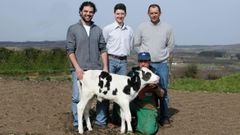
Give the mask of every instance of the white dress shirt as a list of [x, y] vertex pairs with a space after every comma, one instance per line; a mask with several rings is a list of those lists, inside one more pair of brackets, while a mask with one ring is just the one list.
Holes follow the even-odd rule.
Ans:
[[108, 25], [103, 28], [103, 35], [107, 44], [108, 55], [109, 54], [120, 56], [125, 56], [130, 55], [130, 52], [133, 47], [133, 32], [132, 28], [124, 24], [123, 26], [118, 26], [120, 25], [116, 22], [113, 23]]

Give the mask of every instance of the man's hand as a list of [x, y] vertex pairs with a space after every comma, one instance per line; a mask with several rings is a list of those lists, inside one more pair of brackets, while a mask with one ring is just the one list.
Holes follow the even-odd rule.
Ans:
[[153, 89], [158, 87], [158, 85], [154, 84], [150, 84], [148, 85], [147, 85], [149, 89]]
[[158, 97], [163, 97], [165, 92], [164, 91], [164, 90], [157, 85], [155, 84], [150, 84], [146, 86], [143, 88], [143, 91], [142, 89], [140, 93], [150, 92], [154, 92]]
[[108, 68], [106, 66], [105, 68], [104, 66], [103, 71], [108, 72]]
[[80, 80], [84, 79], [83, 78], [84, 71], [80, 68], [78, 69], [76, 69], [77, 78]]

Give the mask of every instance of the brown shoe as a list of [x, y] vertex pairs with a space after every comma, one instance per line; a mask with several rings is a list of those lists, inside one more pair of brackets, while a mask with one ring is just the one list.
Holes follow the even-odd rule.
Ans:
[[164, 120], [162, 124], [162, 127], [166, 128], [170, 128], [171, 126], [170, 120]]
[[163, 89], [160, 89], [160, 97], [163, 97], [165, 92], [164, 91]]
[[107, 126], [108, 128], [113, 129], [118, 127], [118, 125], [116, 125], [113, 123], [108, 123]]

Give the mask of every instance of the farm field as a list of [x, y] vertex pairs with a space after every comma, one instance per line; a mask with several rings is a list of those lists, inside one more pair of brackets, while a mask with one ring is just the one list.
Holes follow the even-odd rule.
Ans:
[[[0, 135], [74, 135], [72, 128], [70, 107], [71, 109], [71, 76], [69, 73], [69, 63], [64, 50], [64, 41], [54, 42], [0, 42], [0, 101], [1, 105], [0, 110]], [[217, 46], [176, 46], [173, 55], [170, 76], [170, 85], [172, 89], [169, 90], [170, 102], [170, 111], [172, 123], [172, 128], [159, 128], [158, 135], [240, 135], [240, 106], [239, 101], [240, 97], [239, 88], [239, 74], [234, 75], [229, 79], [223, 78], [236, 73], [240, 73], [240, 44], [235, 45]], [[194, 79], [187, 82], [195, 86], [203, 86], [199, 82], [213, 81], [204, 85], [210, 87], [194, 87], [193, 92], [183, 91], [188, 89], [184, 89], [183, 85], [188, 88], [191, 86], [186, 84], [186, 72], [192, 71], [188, 69], [189, 65], [197, 67]], [[119, 129], [99, 129], [93, 128], [93, 132], [85, 132], [86, 135], [105, 135], [120, 134]], [[136, 54], [134, 51], [128, 59], [129, 65], [129, 71], [137, 63]], [[219, 89], [209, 92], [213, 85], [217, 88], [218, 84], [222, 84]], [[173, 82], [178, 82], [178, 87], [172, 87]], [[94, 111], [90, 114], [95, 115]]]
[[[1, 105], [0, 114], [0, 135], [75, 135], [72, 131], [71, 122], [70, 104], [71, 102], [71, 81], [25, 81], [0, 79], [0, 101]], [[162, 135], [208, 135], [240, 135], [240, 106], [239, 101], [240, 97], [240, 93], [219, 93], [197, 92], [193, 92], [169, 90], [170, 100], [170, 109], [172, 124], [172, 128], [160, 128], [157, 134]], [[85, 132], [86, 135], [101, 135], [118, 134], [120, 129], [99, 129], [93, 128], [93, 132]]]

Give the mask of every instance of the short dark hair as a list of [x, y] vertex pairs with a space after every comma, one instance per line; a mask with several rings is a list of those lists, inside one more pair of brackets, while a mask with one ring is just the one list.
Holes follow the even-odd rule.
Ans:
[[115, 10], [121, 9], [119, 10], [124, 10], [125, 14], [126, 12], [126, 7], [123, 3], [119, 3], [115, 5], [114, 9], [114, 13], [117, 11]]
[[155, 7], [157, 7], [160, 13], [161, 13], [161, 9], [159, 5], [157, 4], [151, 4], [150, 6], [149, 4], [148, 11], [149, 13], [150, 8]]
[[79, 9], [79, 13], [82, 11], [85, 6], [89, 6], [93, 8], [93, 11], [94, 13], [98, 11], [97, 10], [96, 7], [94, 3], [90, 1], [86, 1], [82, 3]]

